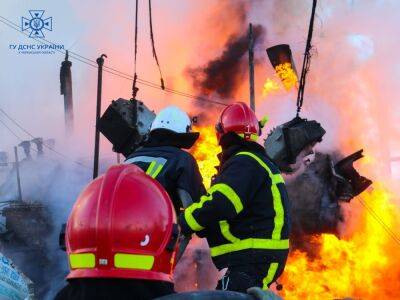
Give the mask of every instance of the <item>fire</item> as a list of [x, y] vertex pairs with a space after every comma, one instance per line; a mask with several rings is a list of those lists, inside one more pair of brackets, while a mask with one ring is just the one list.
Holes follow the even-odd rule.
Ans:
[[210, 184], [212, 176], [216, 174], [216, 169], [215, 167], [219, 165], [217, 154], [222, 151], [218, 144], [215, 132], [215, 129], [211, 126], [207, 127], [199, 127], [193, 129], [200, 132], [200, 137], [191, 152], [198, 162], [199, 168], [203, 178], [204, 185], [208, 188]]
[[273, 93], [284, 90], [289, 91], [297, 85], [298, 78], [290, 63], [285, 63], [275, 66], [275, 78], [268, 78], [264, 84], [263, 89], [263, 97]]
[[290, 63], [284, 63], [276, 66], [275, 69], [276, 73], [281, 80], [286, 90], [288, 91], [296, 85], [298, 80], [297, 76], [295, 72], [292, 68]]
[[[400, 234], [400, 212], [394, 201], [398, 199], [385, 188], [384, 184], [376, 183], [373, 190], [365, 192], [356, 199], [353, 199], [349, 206], [351, 215], [344, 226], [345, 230], [342, 239], [330, 234], [312, 237], [318, 246], [313, 255], [308, 254], [299, 250], [295, 250], [290, 253], [284, 274], [280, 280], [284, 287], [281, 295], [286, 299], [335, 299], [349, 297], [367, 299], [396, 299], [400, 294], [400, 240], [395, 240]], [[211, 178], [216, 172], [215, 167], [219, 163], [216, 155], [220, 150], [212, 127], [196, 128], [201, 132], [201, 136], [192, 152], [199, 164], [200, 171], [203, 176], [205, 184], [209, 186]]]
[[325, 234], [314, 238], [320, 245], [319, 253], [313, 258], [308, 257], [306, 253], [297, 250], [292, 252], [288, 260], [282, 282], [284, 286], [282, 296], [286, 299], [330, 299], [350, 297], [365, 299], [396, 299], [400, 294], [400, 240], [395, 242], [383, 226], [387, 226], [391, 232], [396, 228], [394, 234], [398, 236], [400, 211], [393, 203], [393, 196], [380, 185], [371, 192], [365, 192], [358, 200], [366, 207], [360, 206], [363, 210], [357, 228], [345, 239], [340, 240], [336, 236]]
[[264, 83], [262, 95], [265, 96], [269, 95], [270, 94], [274, 93], [281, 90], [281, 86], [279, 82], [275, 79], [267, 78], [266, 82]]

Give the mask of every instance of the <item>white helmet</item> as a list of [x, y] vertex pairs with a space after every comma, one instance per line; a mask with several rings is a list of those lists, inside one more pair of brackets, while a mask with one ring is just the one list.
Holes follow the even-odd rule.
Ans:
[[153, 121], [150, 131], [158, 129], [167, 129], [177, 133], [189, 133], [191, 130], [191, 121], [188, 115], [184, 111], [179, 108], [175, 106], [168, 106], [159, 112]]

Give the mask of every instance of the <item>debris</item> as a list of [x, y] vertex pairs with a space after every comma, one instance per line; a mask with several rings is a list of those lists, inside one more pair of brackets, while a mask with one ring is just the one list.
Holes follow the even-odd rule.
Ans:
[[264, 144], [267, 154], [277, 165], [283, 172], [290, 173], [294, 171], [291, 165], [295, 163], [297, 157], [306, 147], [311, 146], [318, 142], [321, 142], [325, 132], [324, 128], [317, 121], [304, 119], [296, 116], [294, 119], [277, 127], [272, 130], [266, 139]]
[[151, 124], [155, 117], [155, 113], [149, 110], [143, 102], [134, 99], [128, 100], [120, 98], [111, 103], [100, 119], [98, 125], [99, 130], [113, 145], [113, 150], [118, 153], [122, 154], [126, 157], [132, 153], [145, 139], [150, 129]]
[[373, 182], [362, 176], [356, 171], [352, 165], [354, 161], [362, 157], [362, 149], [334, 164], [334, 155], [316, 153], [314, 161], [308, 166], [304, 172], [292, 180], [287, 181], [287, 186], [289, 197], [291, 201], [292, 223], [292, 236], [295, 241], [303, 240], [301, 244], [305, 243], [304, 235], [312, 234], [331, 233], [339, 235], [338, 224], [344, 221], [344, 217], [340, 203], [343, 201], [348, 202], [367, 188]]

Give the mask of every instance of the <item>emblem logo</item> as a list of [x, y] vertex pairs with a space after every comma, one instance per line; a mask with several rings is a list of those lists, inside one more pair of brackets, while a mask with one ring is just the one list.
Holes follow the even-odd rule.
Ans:
[[46, 29], [44, 30], [52, 31], [52, 17], [49, 17], [43, 20], [43, 16], [45, 12], [44, 10], [29, 10], [29, 13], [31, 17], [30, 19], [23, 17], [22, 16], [21, 30], [23, 31], [27, 30], [31, 30], [29, 37], [34, 38], [44, 38], [43, 30]]

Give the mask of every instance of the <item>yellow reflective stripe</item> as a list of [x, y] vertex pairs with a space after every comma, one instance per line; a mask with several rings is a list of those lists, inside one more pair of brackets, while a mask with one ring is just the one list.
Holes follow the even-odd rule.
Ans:
[[94, 268], [95, 266], [95, 255], [92, 253], [80, 253], [76, 254], [70, 254], [69, 256], [69, 260], [71, 269], [86, 268]]
[[[192, 206], [194, 205], [193, 203], [191, 206], [187, 207], [184, 211], [184, 217], [186, 221], [190, 228], [194, 231], [199, 231], [204, 229], [194, 218], [192, 214], [193, 214], [193, 211], [197, 208]], [[202, 201], [205, 196], [202, 196], [201, 199]]]
[[219, 222], [222, 235], [224, 236], [224, 238], [233, 243], [240, 241], [240, 239], [234, 236], [233, 235], [230, 231], [229, 223], [225, 220]]
[[284, 180], [281, 174], [273, 174], [269, 167], [257, 156], [250, 152], [240, 152], [235, 155], [246, 155], [251, 157], [257, 161], [267, 172], [270, 178], [272, 183], [271, 188], [273, 199], [273, 205], [275, 213], [274, 222], [274, 229], [272, 233], [272, 239], [277, 240], [281, 239], [281, 233], [284, 223], [284, 211], [282, 203], [281, 195], [277, 186], [280, 183], [284, 183]]
[[[251, 134], [250, 136], [250, 140], [255, 141], [257, 141], [259, 137], [257, 134]], [[242, 138], [244, 138], [245, 134], [237, 134]]]
[[272, 172], [265, 162], [260, 159], [259, 157], [254, 154], [250, 152], [240, 152], [235, 155], [246, 155], [251, 157], [257, 161], [267, 172], [272, 181], [273, 184], [285, 183], [283, 178], [281, 174], [273, 174]]
[[236, 213], [240, 213], [243, 209], [243, 205], [241, 201], [239, 196], [236, 193], [229, 185], [222, 183], [217, 183], [210, 188], [208, 192], [209, 194], [213, 194], [215, 192], [219, 192], [223, 194], [233, 205], [235, 209]]
[[160, 163], [155, 171], [151, 176], [152, 178], [156, 178], [157, 176], [161, 171], [163, 167], [162, 163], [161, 165]]
[[149, 270], [152, 269], [154, 262], [154, 256], [146, 255], [130, 254], [120, 253], [116, 253], [114, 256], [114, 265], [116, 268], [131, 269]]
[[268, 270], [266, 277], [263, 280], [263, 289], [267, 289], [269, 288], [268, 285], [272, 283], [273, 280], [279, 266], [279, 263], [278, 263], [274, 262], [276, 263], [271, 263]]
[[268, 239], [250, 238], [247, 239], [240, 240], [230, 244], [226, 244], [213, 247], [211, 247], [211, 256], [213, 257], [233, 252], [238, 251], [249, 249], [261, 249], [280, 250], [289, 249], [289, 239], [281, 240]]
[[207, 195], [209, 196], [201, 196], [200, 201], [192, 204], [185, 209], [184, 214], [185, 219], [189, 226], [193, 231], [199, 231], [204, 229], [204, 227], [199, 224], [195, 219], [193, 216], [193, 211], [203, 206], [204, 202], [208, 201], [212, 199], [212, 195]]
[[147, 170], [146, 169], [146, 174], [147, 174], [153, 178], [156, 178], [157, 176], [161, 171], [164, 165], [159, 163], [156, 161], [152, 161], [149, 166]]
[[222, 193], [233, 205], [237, 213], [240, 213], [243, 209], [243, 205], [239, 197], [233, 189], [226, 184], [219, 183], [212, 186], [208, 191], [209, 195], [200, 197], [200, 202], [194, 203], [185, 209], [184, 214], [185, 219], [189, 226], [193, 231], [199, 231], [205, 228], [197, 222], [193, 216], [193, 212], [197, 209], [201, 209], [205, 202], [213, 199], [213, 193], [218, 192]]
[[150, 165], [146, 171], [146, 175], [147, 174], [151, 176], [152, 171], [156, 163], [155, 161], [154, 161], [150, 163]]
[[281, 196], [278, 188], [277, 185], [272, 185], [271, 189], [273, 197], [273, 204], [275, 212], [274, 223], [274, 229], [272, 233], [272, 239], [280, 239], [281, 237], [281, 233], [284, 223], [284, 210], [283, 208]]

